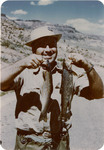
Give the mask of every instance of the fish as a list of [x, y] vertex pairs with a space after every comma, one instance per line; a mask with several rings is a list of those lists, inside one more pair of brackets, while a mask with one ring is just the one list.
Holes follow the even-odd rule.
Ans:
[[61, 88], [61, 119], [65, 121], [68, 121], [66, 120], [70, 119], [71, 115], [72, 115], [71, 110], [71, 103], [73, 96], [74, 87], [73, 80], [73, 74], [71, 62], [68, 62], [68, 61], [64, 59], [63, 62], [63, 69], [62, 73]]
[[49, 61], [47, 59], [47, 66], [48, 66], [47, 70], [43, 70], [43, 84], [40, 91], [40, 98], [42, 105], [41, 113], [39, 119], [39, 121], [45, 120], [43, 121], [47, 122], [47, 113], [49, 108], [50, 98], [51, 100], [51, 95], [53, 91], [53, 83], [51, 69]]

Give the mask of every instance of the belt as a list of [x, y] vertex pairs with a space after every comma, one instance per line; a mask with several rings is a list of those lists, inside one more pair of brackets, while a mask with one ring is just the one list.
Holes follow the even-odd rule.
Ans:
[[38, 136], [38, 135], [42, 135], [42, 133], [40, 133], [42, 132], [38, 133], [32, 129], [26, 130], [18, 129], [17, 127], [17, 135], [29, 135], [34, 134]]

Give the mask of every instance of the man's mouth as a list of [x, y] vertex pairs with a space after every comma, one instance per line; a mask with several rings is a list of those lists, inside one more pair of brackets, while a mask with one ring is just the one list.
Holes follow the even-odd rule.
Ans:
[[45, 56], [46, 57], [42, 57], [44, 58], [42, 59], [49, 60], [53, 58], [49, 56]]

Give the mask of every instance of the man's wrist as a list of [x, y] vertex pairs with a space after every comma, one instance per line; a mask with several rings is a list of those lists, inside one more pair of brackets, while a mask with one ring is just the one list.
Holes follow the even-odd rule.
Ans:
[[84, 68], [86, 72], [87, 73], [91, 72], [92, 68], [93, 70], [94, 65], [90, 63], [86, 64], [86, 66]]
[[17, 62], [17, 67], [18, 65], [20, 69], [21, 68], [23, 71], [26, 67], [27, 68], [26, 62], [23, 60], [21, 60]]

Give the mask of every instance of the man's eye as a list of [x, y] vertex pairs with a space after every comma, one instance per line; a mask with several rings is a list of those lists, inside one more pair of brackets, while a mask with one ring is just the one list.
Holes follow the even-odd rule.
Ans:
[[43, 52], [42, 50], [41, 55], [44, 55], [44, 51]]
[[50, 52], [53, 54], [56, 52], [52, 51]]

